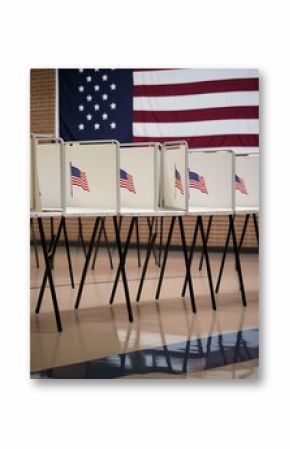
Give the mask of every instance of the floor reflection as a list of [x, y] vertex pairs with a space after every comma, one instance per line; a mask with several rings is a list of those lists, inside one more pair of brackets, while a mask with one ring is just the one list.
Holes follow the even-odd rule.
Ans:
[[259, 329], [249, 329], [236, 332], [221, 334], [170, 344], [165, 343], [161, 346], [153, 348], [121, 353], [98, 359], [40, 371], [31, 374], [31, 378], [77, 379], [110, 379], [128, 376], [136, 374], [143, 375], [154, 373], [170, 375], [182, 375], [247, 361], [257, 359], [259, 355]]

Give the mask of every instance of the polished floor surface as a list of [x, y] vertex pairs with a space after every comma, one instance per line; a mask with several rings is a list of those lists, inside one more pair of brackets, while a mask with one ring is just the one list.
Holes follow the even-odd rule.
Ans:
[[[192, 314], [188, 293], [183, 300], [180, 295], [184, 277], [184, 262], [181, 252], [174, 251], [170, 252], [162, 290], [159, 301], [154, 300], [159, 273], [159, 269], [151, 258], [140, 304], [135, 302], [141, 271], [137, 264], [136, 249], [129, 250], [126, 266], [135, 322], [128, 323], [122, 284], [119, 284], [114, 305], [108, 305], [118, 257], [113, 256], [114, 270], [110, 269], [109, 261], [105, 249], [100, 249], [94, 271], [90, 267], [78, 312], [73, 309], [84, 259], [81, 248], [72, 247], [71, 251], [76, 287], [70, 288], [68, 268], [64, 250], [61, 246], [57, 251], [53, 272], [64, 331], [57, 333], [52, 307], [50, 292], [46, 289], [40, 315], [35, 315], [34, 310], [43, 274], [43, 263], [37, 270], [33, 250], [31, 254], [31, 378], [81, 378], [166, 379], [204, 378], [209, 379], [257, 378], [259, 370], [258, 357], [259, 346], [258, 273], [258, 256], [254, 254], [242, 254], [241, 258], [248, 303], [247, 307], [242, 306], [233, 256], [229, 255], [226, 262], [224, 275], [217, 299], [218, 311], [212, 312], [205, 267], [198, 271], [199, 253], [195, 256], [192, 273], [198, 313]], [[214, 281], [217, 276], [221, 255], [213, 252], [211, 259]]]

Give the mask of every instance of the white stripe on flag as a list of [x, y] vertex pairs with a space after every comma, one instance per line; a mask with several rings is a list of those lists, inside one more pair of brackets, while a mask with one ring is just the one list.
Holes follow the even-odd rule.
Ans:
[[260, 72], [256, 69], [175, 69], [177, 70], [142, 71], [133, 73], [134, 85], [151, 85], [174, 84], [190, 83], [192, 82], [209, 81], [225, 79], [250, 78], [257, 78]]
[[133, 97], [133, 110], [158, 111], [165, 111], [170, 110], [175, 111], [200, 109], [205, 108], [240, 106], [254, 106], [259, 105], [259, 93], [256, 91], [249, 91], [245, 92], [226, 92], [206, 94], [189, 95], [156, 97]]
[[168, 123], [133, 123], [133, 132], [134, 136], [167, 137], [176, 137], [199, 136], [231, 134], [259, 134], [259, 120], [252, 120], [217, 120], [194, 122]]

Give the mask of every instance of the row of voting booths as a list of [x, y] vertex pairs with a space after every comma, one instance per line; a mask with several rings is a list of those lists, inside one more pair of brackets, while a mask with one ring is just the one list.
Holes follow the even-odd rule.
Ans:
[[[229, 217], [229, 239], [232, 235], [243, 304], [247, 304], [234, 225], [234, 216], [238, 214], [257, 214], [259, 209], [259, 154], [237, 156], [232, 150], [205, 151], [189, 150], [185, 142], [122, 144], [116, 141], [100, 141], [64, 142], [59, 138], [31, 135], [31, 176], [30, 217], [38, 221], [40, 235], [45, 263], [45, 270], [36, 311], [40, 310], [45, 284], [49, 282], [56, 318], [58, 330], [62, 329], [50, 260], [54, 257], [61, 232], [63, 231], [67, 252], [72, 284], [72, 266], [65, 223], [66, 217], [96, 217], [78, 290], [75, 308], [79, 306], [96, 235], [101, 219], [105, 217], [112, 217], [113, 221], [119, 258], [119, 263], [110, 302], [112, 305], [119, 277], [122, 276], [129, 321], [133, 320], [128, 283], [126, 278], [125, 261], [134, 223], [141, 216], [150, 217], [152, 226], [138, 292], [137, 301], [139, 301], [150, 255], [156, 236], [153, 225], [156, 217], [171, 216], [171, 223], [167, 237], [156, 295], [158, 300], [162, 283], [173, 229], [176, 219], [178, 219], [185, 264], [185, 276], [183, 297], [188, 284], [193, 313], [196, 311], [193, 288], [190, 270], [197, 233], [201, 233], [207, 268], [212, 306], [216, 310], [215, 294], [207, 248], [207, 240], [202, 221], [203, 216], [225, 215]], [[60, 223], [53, 243], [48, 249], [42, 221], [46, 217], [60, 217]], [[189, 252], [186, 244], [182, 219], [185, 214], [198, 217], [193, 232], [193, 238]], [[126, 242], [122, 244], [120, 236], [120, 228], [117, 218], [121, 216], [130, 216], [131, 221]]]

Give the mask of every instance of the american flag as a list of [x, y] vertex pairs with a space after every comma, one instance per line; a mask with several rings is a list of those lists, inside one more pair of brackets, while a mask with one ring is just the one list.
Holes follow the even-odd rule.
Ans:
[[123, 188], [127, 189], [128, 191], [133, 193], [136, 194], [136, 192], [134, 184], [133, 176], [127, 173], [125, 170], [121, 169], [120, 170], [120, 187]]
[[189, 170], [189, 187], [192, 188], [200, 190], [203, 194], [204, 193], [208, 194], [208, 192], [206, 184], [204, 177], [193, 171]]
[[71, 166], [71, 184], [74, 185], [81, 187], [84, 190], [89, 191], [89, 186], [87, 180], [86, 173], [82, 171], [78, 168], [72, 165]]
[[175, 168], [175, 187], [182, 193], [180, 194], [184, 194], [180, 172], [176, 169], [176, 166]]
[[220, 148], [229, 147], [234, 149], [236, 153], [245, 153], [256, 152], [259, 145], [259, 75], [256, 69], [95, 69], [59, 69], [59, 118], [60, 136], [65, 140], [117, 139], [121, 142], [139, 142], [154, 141], [159, 142], [179, 140], [186, 140], [189, 148]]
[[235, 189], [239, 191], [243, 194], [248, 194], [245, 183], [243, 178], [242, 178], [237, 175], [235, 175]]

